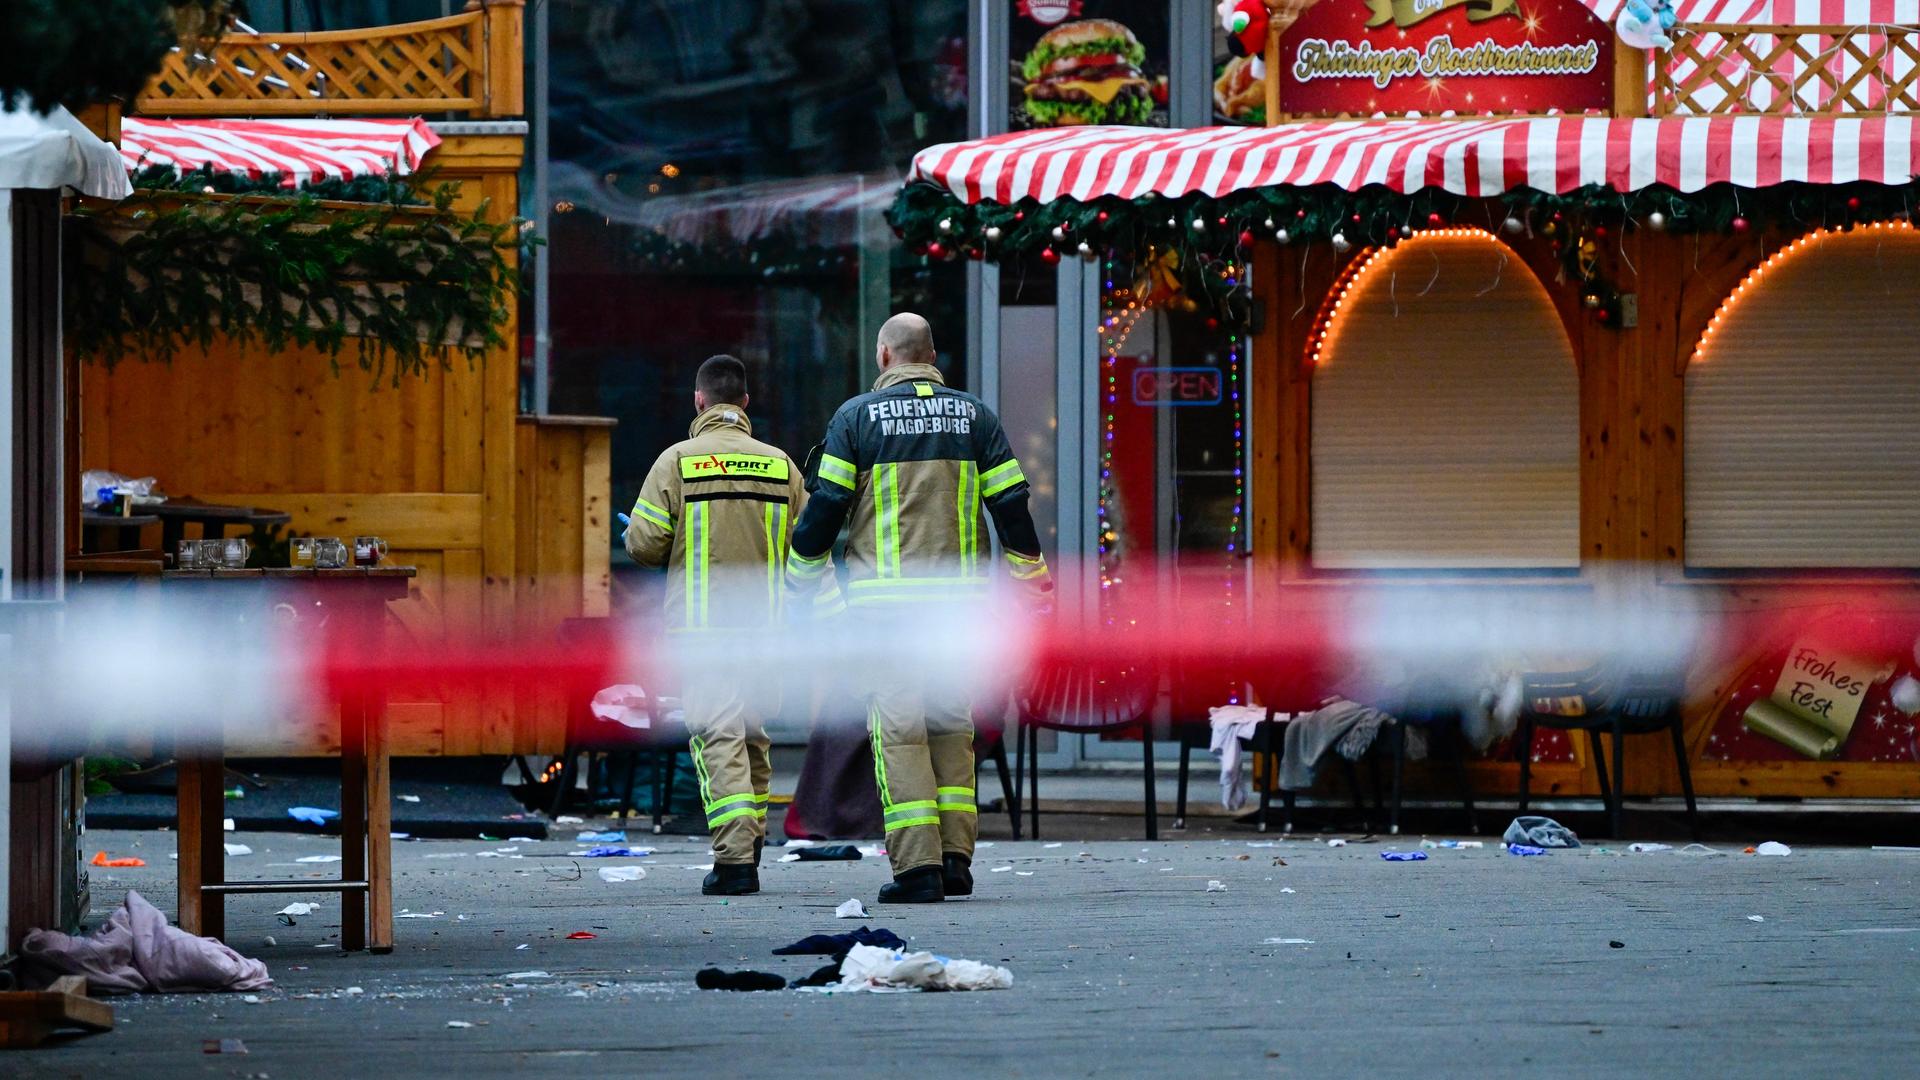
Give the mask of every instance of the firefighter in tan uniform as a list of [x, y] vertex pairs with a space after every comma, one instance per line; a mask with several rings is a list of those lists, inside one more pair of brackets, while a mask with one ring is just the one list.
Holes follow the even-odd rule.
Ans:
[[[997, 418], [977, 397], [944, 386], [926, 320], [906, 312], [890, 319], [879, 333], [877, 359], [882, 371], [871, 392], [844, 403], [830, 423], [806, 506], [792, 537], [786, 577], [799, 596], [831, 577], [830, 548], [848, 519], [846, 602], [851, 616], [876, 640], [916, 640], [928, 624], [986, 594], [993, 559], [984, 520], [991, 516], [1010, 574], [1042, 602], [1052, 588], [1028, 506], [1028, 486]], [[977, 832], [971, 696], [966, 686], [934, 669], [879, 663], [867, 673], [870, 734], [894, 881], [879, 891], [882, 902], [929, 902], [972, 893], [971, 863]]]
[[730, 634], [744, 638], [779, 626], [784, 598], [782, 575], [791, 529], [805, 498], [800, 471], [783, 451], [751, 437], [745, 367], [739, 359], [722, 355], [706, 360], [697, 373], [694, 398], [697, 414], [687, 439], [665, 450], [649, 472], [624, 535], [627, 552], [643, 567], [667, 569], [664, 620], [680, 660], [681, 696], [715, 857], [701, 890], [707, 895], [744, 895], [759, 892], [758, 865], [764, 838], [771, 769], [764, 719], [778, 707], [777, 686], [767, 679], [743, 679], [717, 662]]

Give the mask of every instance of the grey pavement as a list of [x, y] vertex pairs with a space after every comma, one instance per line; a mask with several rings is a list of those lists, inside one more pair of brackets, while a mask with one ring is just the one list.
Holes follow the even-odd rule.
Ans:
[[[1329, 848], [1324, 838], [1266, 839], [1241, 826], [1199, 840], [1079, 842], [1073, 816], [1057, 815], [1045, 843], [998, 840], [978, 854], [976, 898], [929, 907], [887, 908], [872, 903], [885, 862], [769, 864], [761, 896], [725, 901], [698, 896], [705, 838], [632, 836], [657, 848], [640, 882], [605, 884], [570, 841], [396, 843], [396, 907], [432, 918], [401, 919], [391, 956], [340, 953], [337, 897], [259, 897], [230, 902], [230, 942], [267, 962], [279, 984], [253, 1004], [233, 995], [120, 998], [116, 1031], [0, 1060], [0, 1074], [26, 1076], [411, 1077], [415, 1076], [986, 1077], [1157, 1076], [1914, 1076], [1920, 1053], [1920, 854], [1799, 846], [1788, 858], [1740, 855], [1740, 843], [1714, 843], [1719, 854], [1626, 854], [1618, 845], [1519, 859], [1497, 849], [1428, 851], [1428, 862], [1386, 863], [1382, 850], [1417, 850], [1417, 836]], [[850, 930], [833, 908], [852, 896], [915, 946], [1011, 968], [1012, 990], [969, 994], [735, 994], [695, 990], [692, 974], [706, 965], [804, 975], [822, 958], [770, 956], [770, 949], [809, 934]], [[92, 832], [88, 849], [147, 858], [146, 869], [93, 870], [96, 919], [132, 887], [172, 913], [171, 833]], [[295, 858], [337, 850], [327, 837], [240, 833], [255, 854], [228, 860], [233, 877], [327, 872]], [[321, 912], [285, 926], [272, 911], [295, 899], [319, 899]], [[247, 1056], [202, 1053], [212, 1039], [241, 1039]]]

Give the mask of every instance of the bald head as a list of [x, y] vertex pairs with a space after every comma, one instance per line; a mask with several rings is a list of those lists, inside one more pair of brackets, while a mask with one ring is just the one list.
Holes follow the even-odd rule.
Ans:
[[892, 317], [880, 328], [877, 341], [877, 360], [882, 371], [897, 364], [932, 364], [936, 357], [929, 323], [921, 316], [907, 311]]

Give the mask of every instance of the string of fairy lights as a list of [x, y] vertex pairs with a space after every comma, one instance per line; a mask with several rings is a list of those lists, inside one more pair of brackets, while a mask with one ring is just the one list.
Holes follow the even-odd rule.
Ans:
[[[1103, 591], [1123, 583], [1121, 567], [1124, 557], [1120, 527], [1121, 501], [1114, 466], [1121, 388], [1119, 362], [1141, 320], [1161, 305], [1136, 292], [1134, 286], [1118, 277], [1124, 263], [1110, 250], [1101, 260], [1101, 308], [1096, 332], [1101, 342], [1100, 380], [1101, 434], [1098, 493], [1095, 507], [1100, 583]], [[1231, 418], [1231, 507], [1224, 550], [1228, 563], [1223, 579], [1226, 605], [1231, 608], [1238, 594], [1237, 562], [1245, 547], [1245, 424], [1242, 373], [1248, 339], [1240, 327], [1226, 329], [1223, 399]], [[1228, 260], [1218, 272], [1228, 288], [1241, 288], [1245, 265]], [[1219, 329], [1218, 320], [1207, 317], [1209, 329]]]

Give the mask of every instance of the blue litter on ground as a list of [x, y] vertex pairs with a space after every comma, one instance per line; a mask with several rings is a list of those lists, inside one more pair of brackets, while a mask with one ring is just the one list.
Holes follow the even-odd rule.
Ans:
[[628, 839], [624, 831], [607, 831], [603, 832], [582, 832], [577, 835], [576, 841], [583, 842], [623, 843]]
[[287, 815], [296, 820], [315, 825], [324, 825], [331, 819], [339, 817], [339, 812], [334, 810], [303, 806], [296, 806], [287, 808]]
[[593, 858], [640, 857], [651, 855], [654, 849], [648, 848], [633, 849], [625, 846], [609, 845], [598, 845], [578, 854], [582, 857]]
[[1386, 861], [1397, 862], [1426, 861], [1429, 857], [1426, 853], [1419, 851], [1403, 852], [1389, 851], [1381, 853], [1381, 858]]
[[1540, 856], [1549, 854], [1544, 848], [1521, 844], [1508, 844], [1507, 849], [1510, 855], [1521, 856]]

